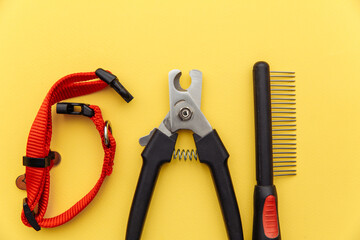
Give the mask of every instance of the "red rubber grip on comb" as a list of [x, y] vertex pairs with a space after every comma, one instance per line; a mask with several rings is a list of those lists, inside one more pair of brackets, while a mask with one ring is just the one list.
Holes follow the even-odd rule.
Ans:
[[263, 220], [264, 232], [267, 238], [274, 238], [278, 237], [279, 233], [278, 220], [276, 203], [276, 199], [274, 195], [269, 195], [265, 200], [264, 204], [263, 213]]

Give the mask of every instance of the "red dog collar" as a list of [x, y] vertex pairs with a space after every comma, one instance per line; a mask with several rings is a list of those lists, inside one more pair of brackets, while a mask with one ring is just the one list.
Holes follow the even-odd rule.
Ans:
[[[71, 103], [59, 103], [57, 106], [57, 113], [74, 114], [88, 116], [92, 120], [100, 134], [104, 151], [104, 161], [100, 177], [96, 184], [90, 192], [69, 209], [60, 215], [50, 218], [44, 218], [48, 204], [50, 181], [50, 171], [54, 164], [54, 154], [50, 150], [50, 145], [52, 134], [51, 106], [59, 102], [69, 98], [80, 96], [99, 91], [106, 87], [108, 84], [113, 88], [128, 102], [133, 98], [129, 92], [122, 86], [114, 75], [99, 68], [96, 72], [80, 73], [72, 74], [64, 77], [54, 84], [46, 96], [34, 121], [30, 131], [27, 144], [26, 155], [23, 159], [23, 163], [26, 167], [26, 180], [27, 198], [24, 199], [23, 205], [22, 220], [25, 225], [33, 227], [37, 232], [42, 227], [49, 228], [58, 226], [63, 224], [70, 220], [83, 210], [94, 198], [98, 192], [106, 176], [111, 175], [116, 145], [116, 143], [111, 133], [109, 124], [103, 120], [99, 106]], [[82, 109], [79, 111], [75, 110], [78, 106]], [[39, 208], [35, 214], [33, 210]], [[102, 80], [93, 80], [99, 78]]]

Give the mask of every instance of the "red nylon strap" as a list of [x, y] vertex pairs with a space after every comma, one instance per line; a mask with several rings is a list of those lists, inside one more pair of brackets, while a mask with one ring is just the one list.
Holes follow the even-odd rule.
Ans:
[[[110, 143], [107, 147], [104, 143], [104, 128], [105, 124], [99, 107], [93, 105], [89, 106], [94, 110], [94, 115], [91, 119], [99, 132], [103, 148], [105, 153], [103, 165], [100, 178], [90, 192], [65, 212], [55, 217], [49, 218], [44, 218], [48, 204], [50, 181], [50, 171], [53, 166], [53, 160], [49, 167], [44, 168], [26, 167], [27, 204], [32, 212], [38, 204], [38, 213], [35, 214], [35, 218], [40, 227], [50, 228], [58, 226], [63, 224], [70, 220], [83, 210], [94, 198], [99, 190], [106, 176], [111, 175], [116, 145], [115, 139], [109, 131], [109, 139]], [[49, 155], [50, 148], [50, 144], [52, 133], [51, 106], [58, 102], [66, 99], [91, 93], [98, 91], [106, 87], [106, 83], [100, 80], [92, 80], [98, 78], [93, 71], [86, 73], [78, 73], [69, 75], [64, 77], [55, 83], [46, 96], [34, 121], [29, 134], [26, 152], [26, 157], [37, 158], [43, 158]], [[24, 224], [31, 227], [28, 221], [23, 210], [21, 218]]]

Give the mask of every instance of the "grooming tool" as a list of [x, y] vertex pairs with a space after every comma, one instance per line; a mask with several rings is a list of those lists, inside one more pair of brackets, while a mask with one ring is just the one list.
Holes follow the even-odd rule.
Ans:
[[211, 126], [203, 114], [200, 109], [201, 100], [202, 78], [202, 73], [197, 70], [190, 71], [190, 74], [192, 82], [190, 87], [186, 90], [181, 87], [179, 82], [181, 74], [181, 70], [171, 70], [169, 76], [170, 111], [162, 122], [159, 127], [154, 129], [149, 135], [142, 138], [139, 141], [142, 146], [146, 146], [142, 153], [143, 164], [134, 196], [127, 227], [126, 240], [139, 240], [140, 238], [147, 212], [160, 168], [165, 163], [170, 162], [173, 155], [187, 157], [193, 156], [194, 159], [197, 153], [189, 151], [174, 151], [177, 135], [177, 131], [181, 129], [188, 129], [193, 131], [193, 135], [197, 149], [198, 157], [200, 162], [207, 164], [210, 168], [220, 203], [229, 239], [232, 240], [243, 240], [243, 235], [240, 214], [227, 164], [228, 154], [216, 131]]
[[295, 85], [294, 72], [284, 72], [276, 71], [270, 72], [269, 65], [265, 62], [257, 62], [253, 67], [255, 119], [256, 153], [256, 175], [257, 185], [255, 186], [254, 197], [253, 240], [281, 239], [277, 205], [277, 194], [275, 186], [273, 183], [273, 176], [283, 176], [296, 175], [296, 170], [292, 169], [296, 166], [296, 130]]

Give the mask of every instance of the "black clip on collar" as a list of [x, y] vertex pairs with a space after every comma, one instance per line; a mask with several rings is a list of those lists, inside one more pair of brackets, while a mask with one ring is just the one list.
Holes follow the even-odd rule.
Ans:
[[24, 198], [23, 201], [23, 208], [25, 216], [28, 221], [29, 224], [37, 231], [41, 230], [41, 228], [35, 218], [34, 212], [32, 211], [27, 203], [27, 198]]
[[[94, 116], [94, 112], [93, 109], [90, 108], [88, 104], [80, 103], [75, 103], [61, 102], [56, 104], [56, 113], [61, 114], [81, 115], [85, 116], [90, 117]], [[80, 106], [80, 110], [79, 111], [75, 108]]]
[[49, 156], [47, 156], [43, 158], [33, 158], [25, 156], [23, 156], [23, 165], [28, 167], [45, 168], [51, 165], [51, 160], [55, 159], [55, 152], [50, 151], [48, 155]]
[[119, 81], [116, 76], [106, 71], [101, 68], [100, 68], [96, 70], [95, 73], [101, 80], [105, 82], [115, 90], [128, 104], [133, 98], [133, 97]]

